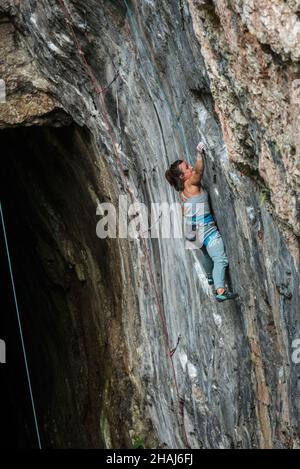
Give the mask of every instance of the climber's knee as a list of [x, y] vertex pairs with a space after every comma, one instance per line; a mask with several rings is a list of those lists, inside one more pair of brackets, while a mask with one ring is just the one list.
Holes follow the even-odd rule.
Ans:
[[214, 265], [218, 265], [222, 267], [227, 267], [229, 264], [227, 257], [217, 257], [213, 259]]
[[208, 244], [207, 249], [208, 253], [212, 259], [215, 264], [219, 264], [225, 267], [229, 265], [228, 257], [227, 256], [225, 252], [224, 245], [223, 241], [221, 237], [219, 237]]
[[227, 255], [223, 256], [222, 260], [224, 264], [224, 266], [228, 266], [229, 264], [229, 262], [227, 256], [225, 256]]

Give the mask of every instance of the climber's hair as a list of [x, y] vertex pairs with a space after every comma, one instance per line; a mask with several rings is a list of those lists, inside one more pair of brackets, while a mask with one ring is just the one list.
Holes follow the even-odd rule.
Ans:
[[165, 175], [166, 178], [170, 184], [174, 187], [176, 191], [183, 191], [184, 189], [184, 183], [182, 179], [180, 177], [182, 173], [178, 166], [184, 161], [179, 159], [174, 162], [170, 165], [169, 169], [166, 170]]

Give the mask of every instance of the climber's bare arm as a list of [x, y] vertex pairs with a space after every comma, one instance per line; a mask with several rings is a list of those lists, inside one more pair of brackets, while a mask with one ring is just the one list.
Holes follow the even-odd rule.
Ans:
[[200, 142], [197, 147], [197, 151], [196, 162], [193, 173], [194, 173], [192, 177], [188, 180], [189, 185], [199, 186], [201, 182], [203, 176], [204, 168], [203, 156], [204, 144]]

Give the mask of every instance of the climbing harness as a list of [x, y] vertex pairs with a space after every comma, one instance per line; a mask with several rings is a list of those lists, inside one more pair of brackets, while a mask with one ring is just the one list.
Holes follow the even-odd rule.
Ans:
[[25, 345], [24, 341], [23, 332], [20, 315], [16, 293], [14, 278], [12, 268], [11, 260], [9, 250], [7, 237], [4, 219], [1, 201], [0, 203], [0, 207], [2, 227], [4, 236], [6, 252], [7, 256], [8, 263], [11, 282], [13, 293], [14, 301], [17, 317], [18, 326], [20, 335], [22, 349], [26, 371], [26, 375], [29, 391], [32, 409], [37, 439], [39, 449], [42, 449], [39, 428], [37, 419], [36, 408], [33, 395], [31, 380], [29, 369]]
[[[94, 73], [86, 58], [80, 42], [75, 32], [72, 20], [71, 14], [67, 8], [65, 0], [59, 0], [62, 8], [65, 20], [78, 51], [80, 57], [82, 61], [87, 73], [90, 78], [98, 98], [100, 109], [102, 109], [107, 129], [111, 139], [114, 154], [116, 158], [119, 171], [125, 187], [130, 196], [132, 201], [134, 201], [135, 196], [124, 170], [120, 157], [120, 150], [118, 145], [109, 119], [109, 115], [107, 110], [105, 101], [103, 97], [104, 92], [97, 92], [99, 89], [103, 91], [103, 88], [99, 87], [98, 82]], [[183, 432], [183, 436], [186, 446], [190, 448], [188, 441], [185, 425], [184, 410], [184, 400], [180, 397], [175, 368], [173, 360], [174, 351], [170, 349], [170, 343], [164, 310], [160, 298], [155, 277], [151, 263], [145, 238], [141, 237], [144, 254], [147, 260], [148, 269], [151, 282], [153, 285], [157, 307], [161, 319], [164, 335], [165, 345], [170, 358], [173, 376], [179, 407], [179, 414], [182, 420], [181, 426]], [[126, 0], [124, 0], [128, 13], [128, 14], [132, 20], [132, 14]], [[170, 108], [170, 104], [165, 96], [165, 97]]]

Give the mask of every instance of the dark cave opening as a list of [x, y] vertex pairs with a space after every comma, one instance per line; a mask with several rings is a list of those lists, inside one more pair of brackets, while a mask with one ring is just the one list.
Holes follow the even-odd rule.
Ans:
[[[2, 167], [0, 176], [1, 200], [21, 321], [40, 433], [43, 447], [99, 447], [104, 445], [99, 424], [102, 402], [102, 391], [109, 372], [109, 358], [106, 319], [117, 313], [118, 303], [117, 259], [111, 262], [112, 248], [106, 240], [96, 238], [96, 209], [94, 197], [102, 198], [101, 183], [98, 175], [90, 132], [73, 124], [67, 127], [20, 127], [1, 130]], [[0, 338], [6, 342], [7, 352], [6, 364], [1, 364], [1, 424], [6, 436], [2, 443], [3, 447], [37, 448], [37, 439], [25, 368], [2, 227], [1, 230], [1, 307]], [[115, 288], [111, 289], [113, 276]]]

